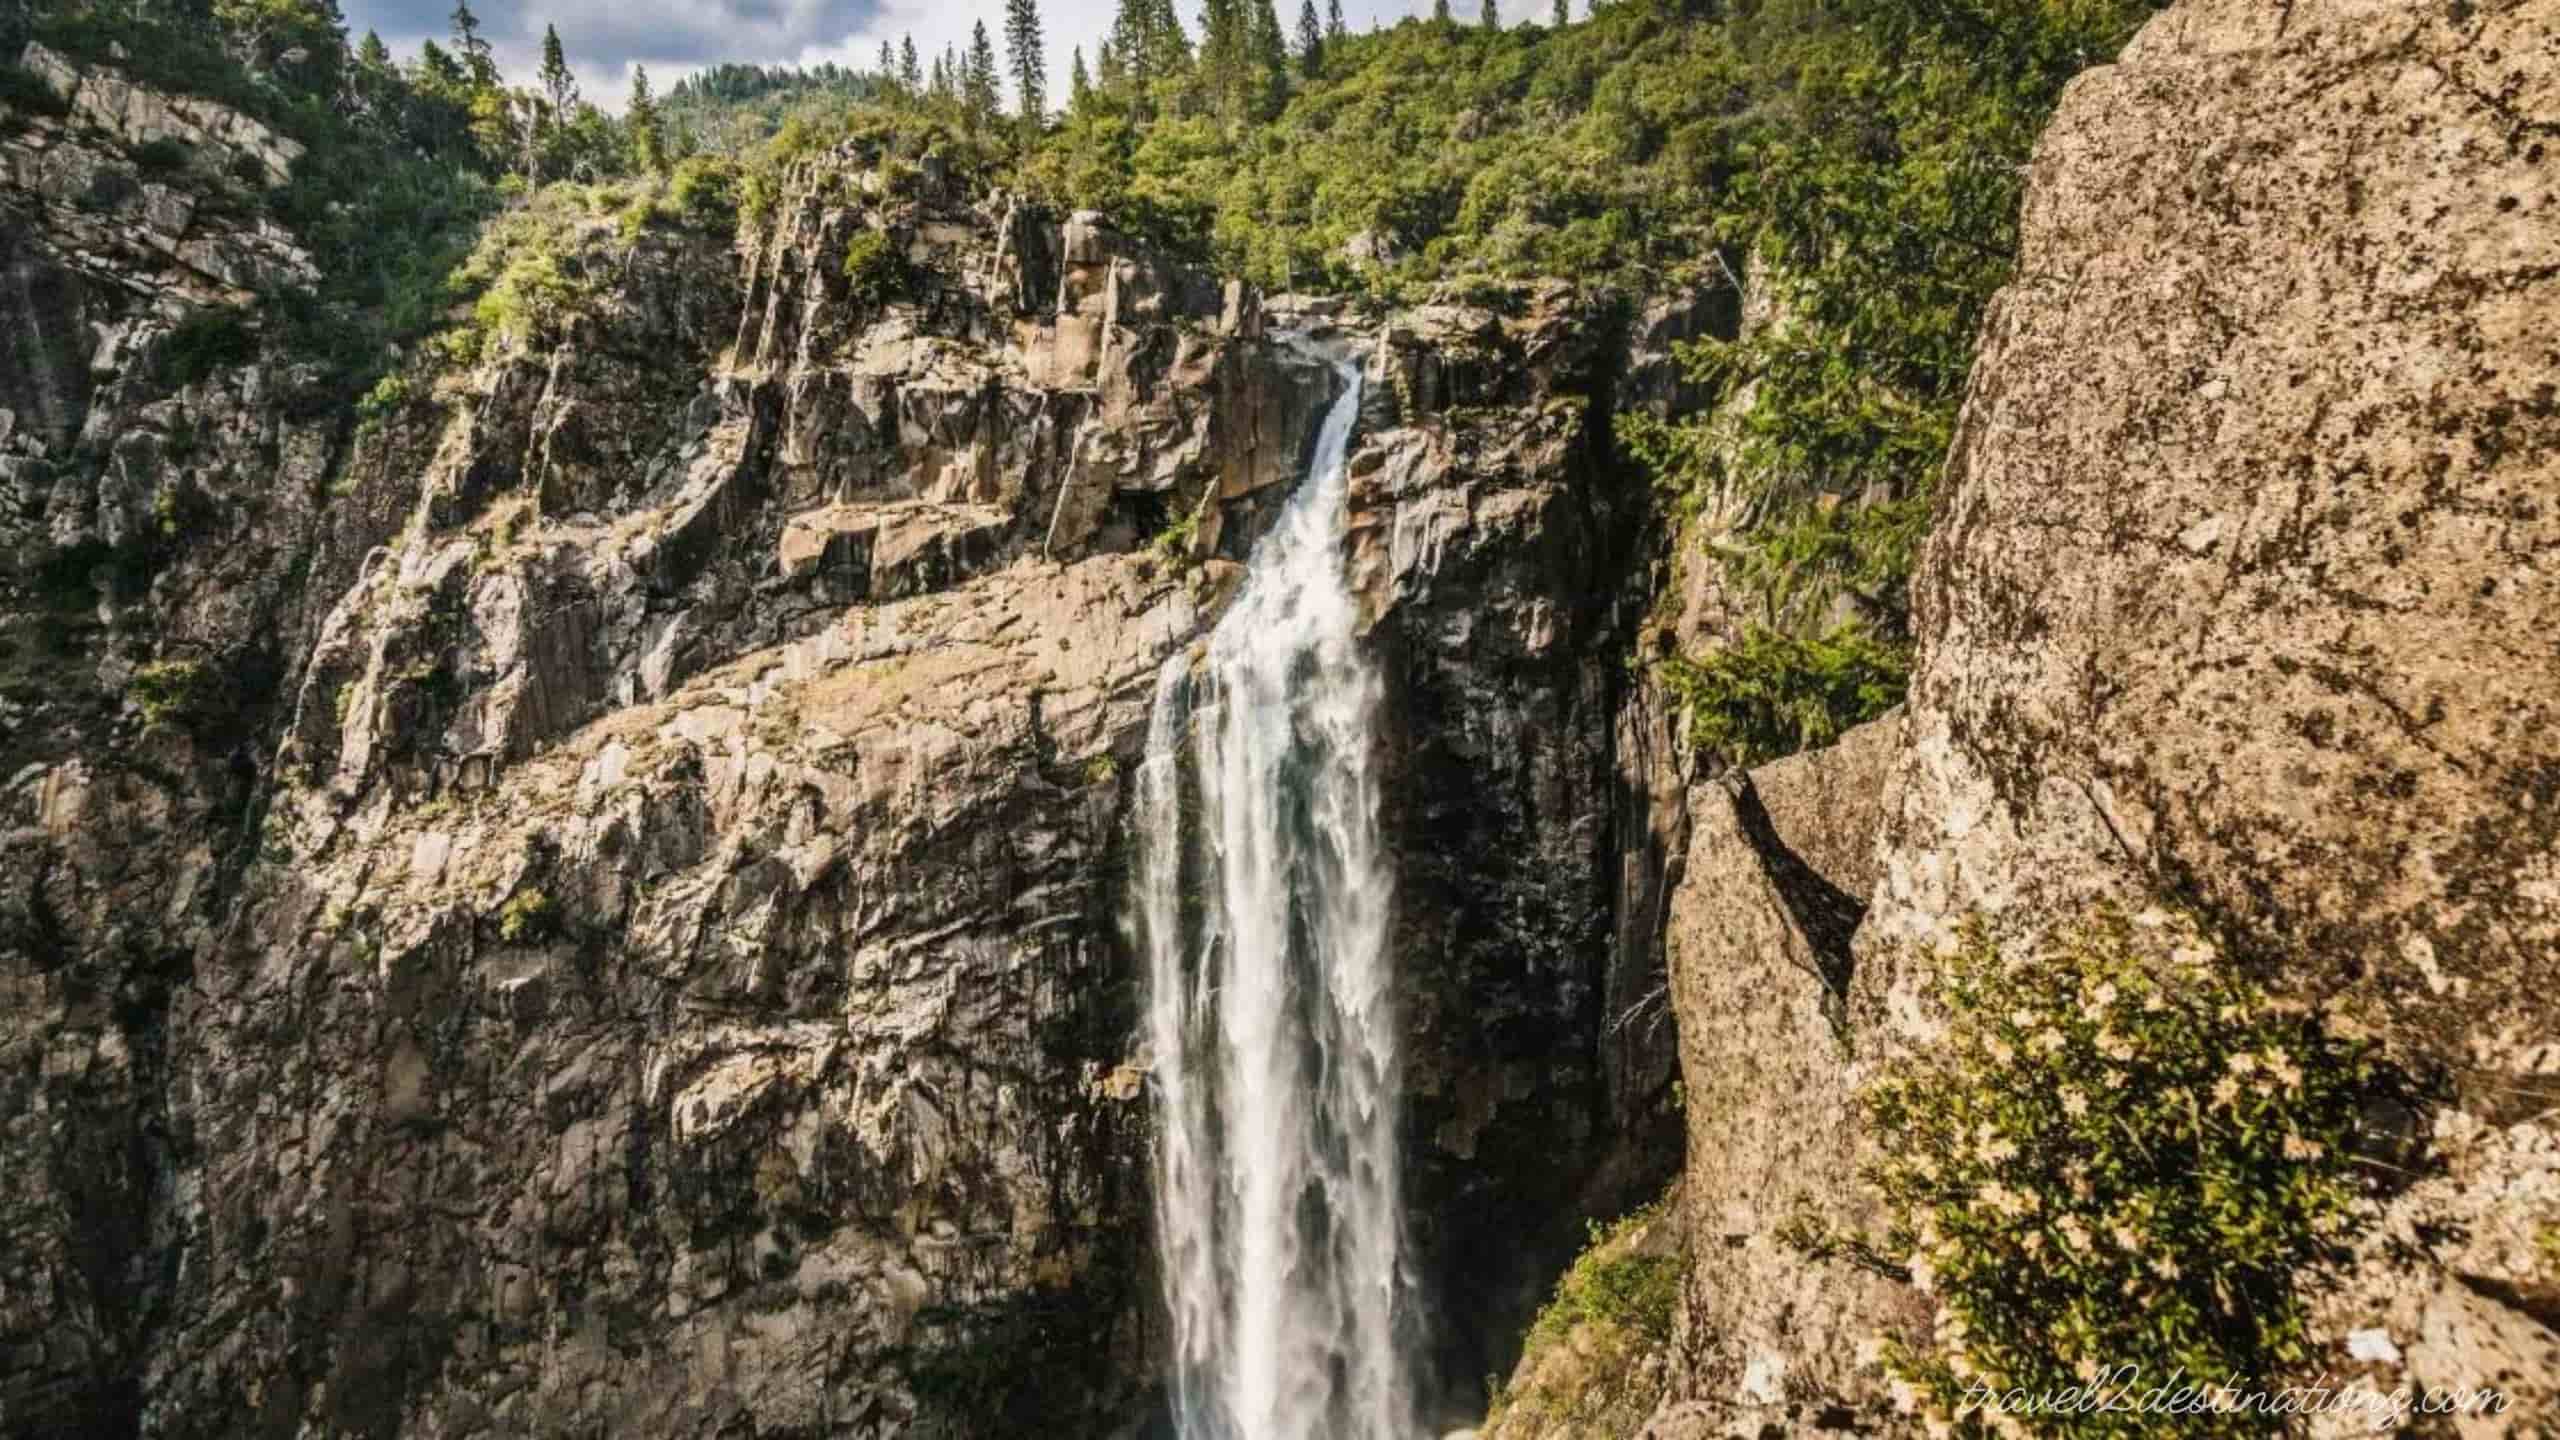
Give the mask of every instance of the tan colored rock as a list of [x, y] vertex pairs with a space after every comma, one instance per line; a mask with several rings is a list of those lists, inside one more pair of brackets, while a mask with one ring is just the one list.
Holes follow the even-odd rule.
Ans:
[[2560, 1221], [2547, 1180], [2559, 1134], [2545, 1102], [2560, 1019], [2560, 584], [2560, 345], [2546, 319], [2560, 303], [2560, 204], [2548, 153], [2560, 107], [2560, 12], [2524, 0], [2444, 6], [2317, 0], [2277, 7], [2195, 0], [2154, 19], [2118, 64], [2076, 81], [2036, 154], [2018, 279], [1995, 304], [1951, 458], [1949, 490], [1915, 585], [1922, 644], [1879, 885], [1858, 953], [1891, 994], [1904, 1037], [1928, 1032], [1914, 998], [1930, 949], [1976, 911], [2023, 944], [2108, 896], [2160, 896], [2195, 906], [2282, 989], [2363, 1000], [2395, 1057], [2450, 1084], [2416, 1183], [2391, 1195], [2355, 1270], [2323, 1299], [2324, 1360], [2344, 1357], [2346, 1333], [2399, 1313], [2398, 1335], [2439, 1327], [2432, 1381], [2456, 1384], [2471, 1359], [2535, 1354], [2549, 1316], [2520, 1250], [2464, 1240], [2486, 1216], [2522, 1204], [2518, 1226]]

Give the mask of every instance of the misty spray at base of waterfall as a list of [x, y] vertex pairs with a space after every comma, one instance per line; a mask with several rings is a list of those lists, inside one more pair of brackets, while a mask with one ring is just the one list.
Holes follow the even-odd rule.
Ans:
[[1156, 1182], [1159, 1244], [1174, 1345], [1170, 1377], [1174, 1424], [1182, 1440], [1409, 1440], [1418, 1433], [1414, 1370], [1418, 1317], [1401, 1222], [1398, 1039], [1388, 941], [1393, 882], [1382, 840], [1376, 734], [1383, 682], [1358, 640], [1358, 610], [1344, 574], [1345, 460], [1361, 397], [1359, 370], [1337, 362], [1343, 388], [1326, 413], [1305, 479], [1252, 552], [1245, 582], [1199, 654], [1176, 654], [1158, 677], [1146, 757], [1135, 782], [1133, 922], [1149, 968], [1148, 1032], [1160, 1126]]

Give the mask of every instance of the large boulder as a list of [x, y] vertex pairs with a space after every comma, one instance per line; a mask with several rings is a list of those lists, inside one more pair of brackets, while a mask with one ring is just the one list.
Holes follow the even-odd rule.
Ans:
[[[2104, 897], [2163, 899], [2193, 908], [2272, 983], [2303, 998], [2358, 997], [2395, 1059], [2443, 1086], [2422, 1171], [2364, 1237], [2365, 1260], [2324, 1306], [2322, 1337], [2342, 1375], [2388, 1352], [2420, 1383], [2504, 1386], [2521, 1416], [2552, 1405], [2551, 1261], [2533, 1239], [2560, 1221], [2552, 1100], [2560, 1088], [2560, 402], [2560, 202], [2550, 158], [2560, 114], [2560, 13], [2541, 3], [2192, 2], [2154, 19], [2115, 65], [2079, 79], [2037, 151], [2017, 279], [1995, 305], [1949, 463], [1949, 491], [1916, 582], [1921, 651], [1878, 890], [1858, 944], [1907, 1021], [1927, 953], [1972, 914], [2014, 943], [2033, 942]], [[2400, 1340], [2350, 1352], [2340, 1337], [2363, 1328]]]

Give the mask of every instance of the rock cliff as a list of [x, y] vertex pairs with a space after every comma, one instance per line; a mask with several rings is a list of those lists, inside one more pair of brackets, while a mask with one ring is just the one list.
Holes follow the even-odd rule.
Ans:
[[2546, 153], [2560, 119], [2560, 19], [2538, 4], [2185, 3], [2153, 20], [2118, 63], [2080, 78], [2036, 151], [2019, 273], [1990, 319], [1916, 591], [1921, 656], [1907, 711], [1822, 752], [1689, 792], [1692, 839], [1668, 934], [1689, 1110], [1688, 1212], [1693, 1259], [1667, 1436], [1777, 1423], [1897, 1423], [1859, 1341], [1925, 1327], [1928, 1299], [1841, 1260], [1819, 1265], [1781, 1242], [1793, 1195], [1840, 1224], [1862, 1223], [1861, 1134], [1849, 1093], [1886, 1055], [1930, 1047], [1939, 1030], [1923, 992], [1940, 947], [1977, 917], [2006, 943], [2032, 947], [2104, 899], [2187, 908], [2268, 984], [2303, 1001], [2353, 995], [2394, 1057], [2437, 1087], [2423, 1113], [2374, 1112], [2370, 1143], [2402, 1167], [2360, 1226], [2353, 1263], [2319, 1281], [2312, 1369], [2376, 1385], [2497, 1386], [2512, 1406], [2462, 1433], [2527, 1434], [2554, 1413], [2556, 1275], [2533, 1237], [2560, 1216], [2550, 1100], [2560, 1076], [2552, 727], [2560, 702], [2555, 630], [2560, 354], [2539, 317], [2560, 301], [2560, 210]]
[[[1384, 316], [1257, 294], [1164, 259], [1094, 215], [1047, 216], [856, 147], [801, 161], [740, 237], [528, 211], [527, 231], [579, 298], [542, 326], [493, 325], [413, 362], [364, 423], [295, 409], [286, 350], [215, 276], [92, 243], [126, 227], [39, 184], [11, 191], [12, 300], [33, 322], [4, 379], [17, 437], [7, 613], [30, 638], [9, 701], [8, 890], [0, 902], [12, 1154], [42, 1157], [1, 1189], [0, 1387], [11, 1426], [166, 1434], [1008, 1433], [1030, 1423], [1100, 1434], [1136, 1419], [1156, 1361], [1134, 967], [1119, 934], [1124, 792], [1155, 670], [1213, 620], [1275, 498], [1297, 480], [1333, 379], [1310, 345], [1363, 355], [1374, 394], [1353, 458], [1357, 582], [1396, 678], [1396, 797], [1424, 1260], [1455, 1295], [1440, 1357], [1460, 1382], [1498, 1362], [1590, 1210], [1613, 1210], [1662, 1181], [1667, 1047], [1610, 1028], [1609, 1004], [1648, 985], [1649, 947], [1613, 945], [1622, 873], [1617, 732], [1627, 571], [1646, 497], [1609, 445], [1616, 386], [1666, 367], [1606, 299], [1551, 286]], [[48, 166], [114, 169], [178, 122], [290, 167], [236, 118], [58, 67], [69, 110], [12, 141]], [[246, 331], [182, 380], [154, 359], [211, 315]], [[260, 235], [200, 206], [183, 235], [259, 254]]]

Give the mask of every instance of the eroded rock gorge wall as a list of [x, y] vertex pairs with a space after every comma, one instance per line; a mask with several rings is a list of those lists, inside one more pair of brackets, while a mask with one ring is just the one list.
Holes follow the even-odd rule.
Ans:
[[[1658, 382], [1668, 358], [1599, 298], [1529, 286], [1495, 304], [1353, 318], [1322, 300], [1276, 303], [1161, 258], [1095, 216], [1047, 217], [850, 149], [803, 162], [742, 240], [587, 220], [553, 235], [583, 297], [540, 344], [499, 336], [473, 365], [413, 367], [409, 401], [370, 422], [291, 403], [292, 359], [245, 309], [256, 357], [179, 382], [152, 358], [187, 317], [246, 298], [188, 268], [87, 244], [121, 187], [9, 191], [12, 297], [39, 335], [11, 352], [9, 769], [0, 942], [11, 1172], [0, 1194], [0, 1406], [10, 1433], [296, 1434], [1108, 1433], [1139, 1418], [1155, 1366], [1143, 1054], [1134, 1050], [1135, 973], [1118, 936], [1123, 795], [1156, 669], [1206, 631], [1273, 501], [1297, 480], [1331, 378], [1281, 331], [1363, 354], [1375, 396], [1354, 455], [1355, 566], [1398, 692], [1396, 808], [1425, 1264], [1458, 1299], [1441, 1358], [1459, 1384], [1498, 1362], [1581, 1222], [1659, 1184], [1668, 1047], [1611, 1030], [1610, 1001], [1650, 984], [1651, 947], [1617, 942], [1626, 789], [1617, 774], [1627, 570], [1645, 492], [1610, 452], [1617, 387]], [[134, 135], [75, 114], [35, 147], [129, 168]], [[902, 258], [895, 298], [857, 295], [842, 261], [867, 231]], [[195, 668], [174, 709], [136, 677], [181, 659]], [[113, 75], [63, 75], [74, 94], [135, 94]]]
[[1814, 1265], [1776, 1236], [1798, 1206], [1852, 1227], [1869, 1218], [1853, 1175], [1863, 1144], [1848, 1096], [1878, 1061], [1935, 1033], [1921, 993], [1936, 948], [1977, 915], [2007, 944], [2032, 945], [2104, 898], [2191, 906], [2281, 991], [2309, 1000], [2349, 991], [2370, 1001], [2393, 1055], [2444, 1086], [2407, 1141], [2423, 1160], [2389, 1192], [2315, 1306], [2319, 1366], [2337, 1381], [2502, 1388], [2512, 1405], [2461, 1433], [2533, 1435], [2560, 1410], [2560, 1281], [2534, 1237], [2560, 1220], [2558, 885], [2560, 798], [2560, 350], [2547, 319], [2560, 305], [2560, 16], [2547, 4], [2182, 1], [2149, 24], [2120, 60], [2075, 82], [2035, 156], [2019, 273], [1990, 318], [1916, 592], [1922, 652], [1907, 711], [1827, 750], [1689, 792], [1694, 838], [1668, 934], [1689, 1107], [1688, 1213], [1693, 1261], [1665, 1437], [1896, 1420], [1860, 1341], [1927, 1325], [1928, 1300], [1841, 1262]]

